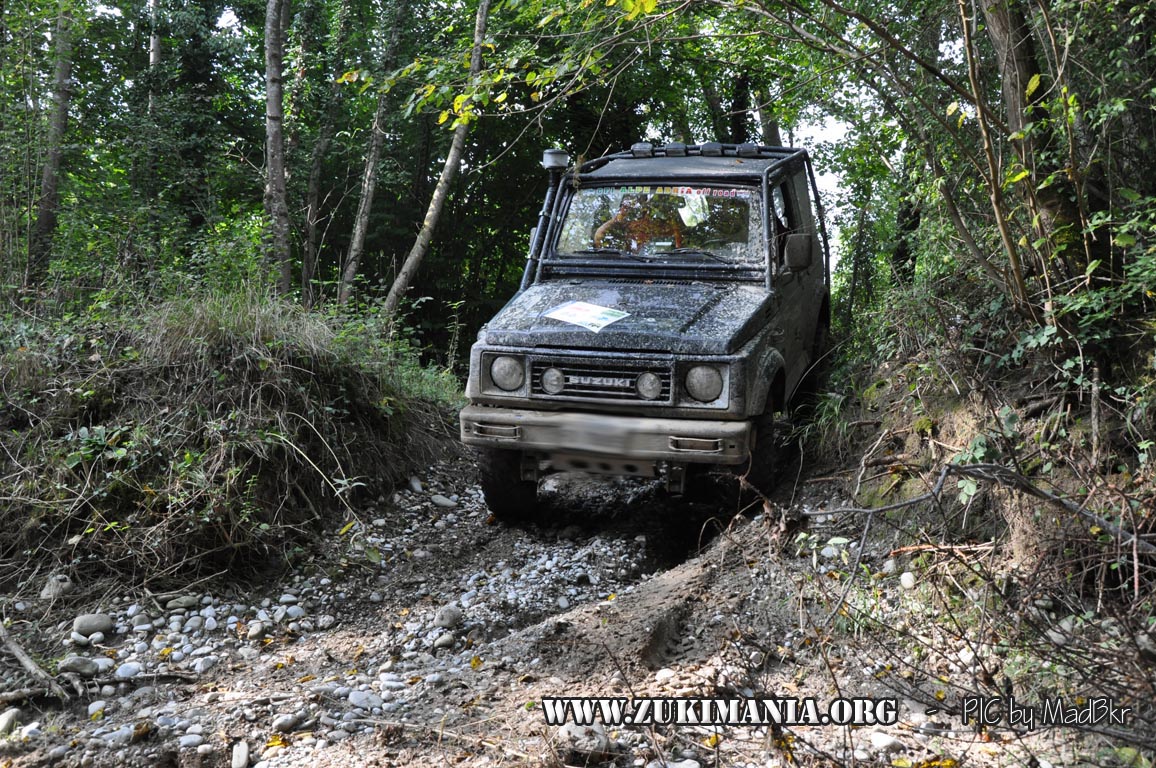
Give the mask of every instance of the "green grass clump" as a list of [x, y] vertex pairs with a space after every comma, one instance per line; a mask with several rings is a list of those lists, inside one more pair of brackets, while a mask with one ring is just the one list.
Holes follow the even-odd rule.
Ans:
[[437, 455], [459, 387], [449, 374], [423, 368], [409, 345], [382, 323], [318, 315], [260, 293], [232, 292], [181, 298], [141, 311], [127, 309], [76, 318], [13, 321], [0, 349], [0, 558], [50, 558], [72, 566], [90, 561], [141, 582], [242, 566], [259, 567], [308, 542], [330, 515], [347, 515], [388, 490], [396, 479]]

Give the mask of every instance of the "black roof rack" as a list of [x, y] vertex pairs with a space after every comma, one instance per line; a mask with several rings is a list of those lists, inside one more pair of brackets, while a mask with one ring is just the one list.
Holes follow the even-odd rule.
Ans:
[[656, 145], [646, 142], [640, 142], [632, 145], [630, 150], [606, 155], [583, 163], [577, 170], [577, 174], [590, 173], [616, 160], [642, 159], [660, 157], [688, 157], [693, 156], [751, 158], [781, 160], [797, 155], [806, 155], [805, 149], [761, 145], [750, 143], [735, 144], [731, 143], [708, 142], [700, 145], [690, 145], [682, 143], [674, 143], [663, 145]]

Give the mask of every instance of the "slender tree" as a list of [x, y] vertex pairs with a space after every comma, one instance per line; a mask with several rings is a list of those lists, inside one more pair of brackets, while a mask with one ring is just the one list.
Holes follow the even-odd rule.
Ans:
[[26, 285], [36, 285], [43, 279], [51, 253], [52, 241], [57, 225], [59, 206], [59, 189], [65, 134], [67, 127], [72, 94], [71, 81], [72, 62], [73, 10], [68, 0], [63, 0], [60, 6], [55, 32], [55, 68], [53, 82], [53, 103], [47, 139], [47, 150], [43, 167], [35, 222], [30, 236], [28, 265], [25, 278]]
[[[383, 89], [378, 95], [376, 108], [371, 127], [370, 143], [365, 162], [358, 208], [355, 218], [353, 233], [343, 268], [338, 297], [339, 303], [345, 304], [351, 296], [352, 288], [362, 256], [376, 187], [377, 169], [385, 134], [385, 124], [388, 117], [388, 107], [387, 92]], [[390, 71], [395, 65], [400, 38], [401, 23], [408, 10], [408, 0], [395, 0], [390, 37], [383, 60], [383, 71]]]
[[270, 234], [266, 257], [277, 272], [277, 287], [282, 294], [291, 291], [292, 267], [289, 235], [290, 227], [287, 199], [286, 166], [283, 123], [284, 109], [283, 51], [284, 41], [283, 17], [287, 16], [289, 0], [267, 0], [265, 21], [266, 107], [266, 176], [265, 207], [270, 223]]
[[[416, 240], [394, 281], [384, 303], [383, 311], [387, 317], [392, 317], [396, 312], [429, 246], [448, 193], [450, 185], [460, 166], [465, 140], [469, 130], [469, 119], [463, 114], [455, 128], [449, 152]], [[476, 16], [470, 63], [471, 82], [481, 69], [482, 49], [485, 38], [490, 0], [480, 0]]]

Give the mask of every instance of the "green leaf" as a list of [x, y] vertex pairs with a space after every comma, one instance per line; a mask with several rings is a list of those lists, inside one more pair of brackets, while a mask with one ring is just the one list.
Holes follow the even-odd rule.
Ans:
[[1032, 75], [1027, 86], [1025, 96], [1030, 99], [1032, 95], [1038, 88], [1041, 81], [1041, 77], [1039, 73]]

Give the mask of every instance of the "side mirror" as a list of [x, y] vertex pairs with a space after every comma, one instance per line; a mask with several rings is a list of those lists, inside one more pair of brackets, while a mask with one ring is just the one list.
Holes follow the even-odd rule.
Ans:
[[785, 249], [785, 266], [792, 271], [801, 271], [810, 267], [812, 260], [813, 235], [804, 233], [787, 234]]

